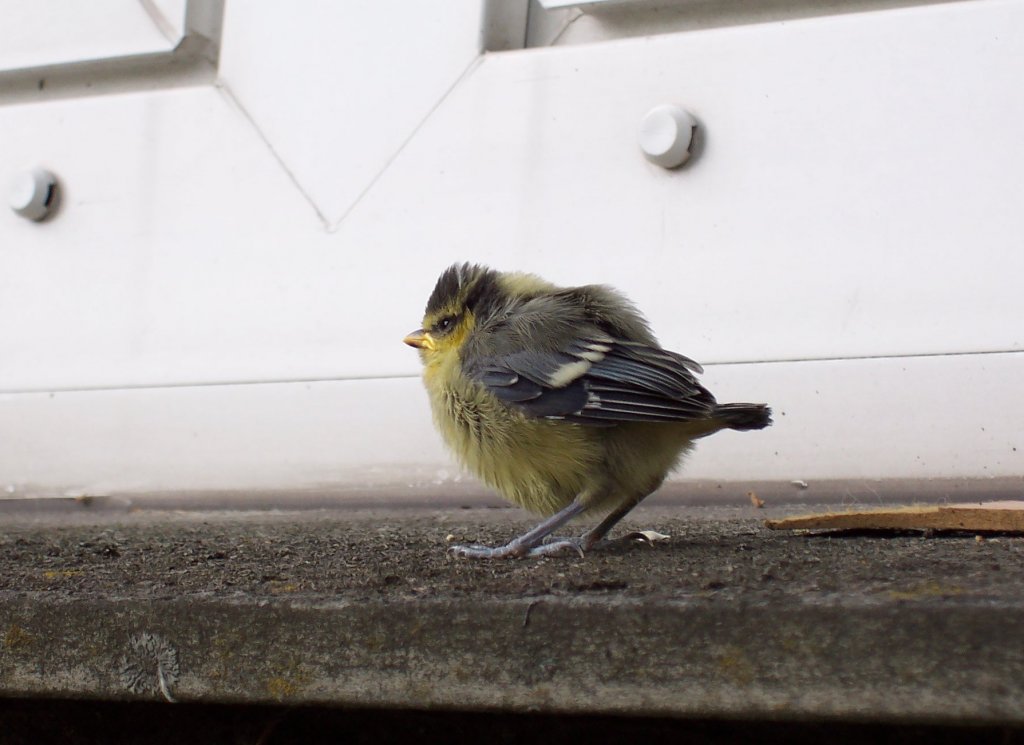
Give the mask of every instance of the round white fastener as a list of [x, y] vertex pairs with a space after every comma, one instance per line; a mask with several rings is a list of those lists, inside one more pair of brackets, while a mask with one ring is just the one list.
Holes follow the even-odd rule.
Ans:
[[38, 221], [44, 219], [56, 207], [56, 200], [57, 180], [53, 173], [42, 168], [32, 168], [17, 175], [11, 185], [9, 196], [9, 205], [17, 214], [28, 219]]
[[649, 161], [665, 168], [675, 168], [688, 161], [696, 121], [693, 116], [679, 106], [668, 104], [655, 107], [644, 116], [639, 126], [638, 139], [641, 150]]

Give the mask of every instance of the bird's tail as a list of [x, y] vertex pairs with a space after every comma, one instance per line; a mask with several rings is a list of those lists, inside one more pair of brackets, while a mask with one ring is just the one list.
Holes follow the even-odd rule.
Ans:
[[762, 429], [772, 424], [771, 410], [766, 404], [736, 403], [717, 405], [714, 416], [728, 428], [741, 431]]

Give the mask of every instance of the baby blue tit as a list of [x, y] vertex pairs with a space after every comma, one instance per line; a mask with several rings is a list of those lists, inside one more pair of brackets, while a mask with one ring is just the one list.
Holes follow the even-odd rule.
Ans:
[[[446, 443], [467, 469], [515, 504], [550, 517], [504, 546], [458, 545], [449, 550], [456, 555], [475, 558], [510, 558], [543, 556], [567, 549], [582, 553], [599, 545], [618, 521], [660, 485], [697, 439], [723, 429], [758, 430], [771, 424], [771, 411], [765, 404], [719, 404], [694, 376], [703, 372], [699, 363], [660, 347], [644, 318], [628, 299], [612, 288], [596, 285], [561, 288], [531, 274], [498, 272], [478, 264], [455, 264], [441, 274], [427, 304], [422, 326], [403, 340], [419, 350], [434, 420]], [[579, 538], [551, 539], [552, 533], [583, 512], [606, 514], [603, 520]]]

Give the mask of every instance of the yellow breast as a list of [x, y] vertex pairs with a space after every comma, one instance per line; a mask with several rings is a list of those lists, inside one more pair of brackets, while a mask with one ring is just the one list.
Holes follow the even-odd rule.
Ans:
[[498, 400], [481, 386], [463, 378], [453, 362], [443, 361], [426, 369], [424, 375], [435, 421], [446, 443], [466, 468], [509, 500], [534, 512], [550, 514], [565, 506], [577, 495], [591, 488], [600, 471], [601, 445], [585, 428], [558, 421], [530, 418]]

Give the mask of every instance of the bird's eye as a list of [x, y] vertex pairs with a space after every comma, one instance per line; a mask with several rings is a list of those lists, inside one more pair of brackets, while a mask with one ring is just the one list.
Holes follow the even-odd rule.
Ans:
[[451, 316], [448, 316], [441, 319], [437, 322], [436, 327], [439, 332], [446, 332], [450, 330], [455, 323], [455, 318]]

